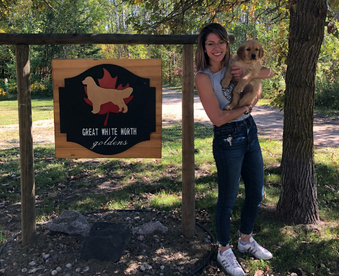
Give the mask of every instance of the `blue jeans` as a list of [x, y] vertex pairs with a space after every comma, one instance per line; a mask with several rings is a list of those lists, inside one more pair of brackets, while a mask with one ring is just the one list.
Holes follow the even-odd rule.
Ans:
[[217, 168], [218, 182], [218, 198], [215, 217], [216, 219], [216, 227], [218, 238], [218, 242], [223, 246], [227, 246], [230, 242], [230, 218], [232, 209], [236, 201], [241, 175], [245, 185], [245, 200], [242, 207], [241, 216], [240, 232], [243, 234], [251, 234], [263, 196], [264, 178], [264, 172], [262, 155], [257, 135], [257, 127], [251, 115], [244, 121], [228, 123], [214, 129], [213, 152]]

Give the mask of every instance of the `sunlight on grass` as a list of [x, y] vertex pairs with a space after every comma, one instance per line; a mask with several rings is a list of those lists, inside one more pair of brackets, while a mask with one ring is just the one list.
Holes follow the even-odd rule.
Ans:
[[[32, 120], [35, 121], [40, 120], [53, 119], [54, 114], [53, 109], [53, 99], [31, 99], [32, 111]], [[0, 101], [0, 110], [2, 111], [1, 118], [1, 125], [18, 124], [18, 100], [10, 100], [8, 101]]]
[[125, 200], [118, 200], [116, 201], [110, 201], [105, 207], [110, 210], [114, 210], [125, 209], [127, 206], [127, 204]]
[[181, 197], [173, 194], [167, 194], [167, 193], [163, 191], [160, 193], [156, 194], [152, 201], [150, 201], [150, 205], [152, 208], [161, 209], [159, 210], [164, 209], [168, 210], [174, 207], [182, 206], [181, 205], [181, 201], [182, 201]]
[[258, 103], [257, 104], [257, 105], [262, 106], [266, 105], [270, 106], [270, 105], [272, 101], [273, 100], [267, 99], [259, 99]]

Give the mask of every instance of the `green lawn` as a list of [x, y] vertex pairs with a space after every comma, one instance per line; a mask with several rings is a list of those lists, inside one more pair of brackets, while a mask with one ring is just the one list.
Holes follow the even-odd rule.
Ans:
[[[53, 215], [67, 209], [82, 211], [107, 209], [136, 209], [149, 208], [166, 211], [181, 211], [182, 161], [181, 139], [182, 131], [180, 124], [163, 127], [163, 159], [54, 159], [54, 144], [34, 147], [36, 193], [39, 197], [39, 204], [36, 209], [38, 222], [47, 220]], [[259, 213], [254, 231], [257, 241], [272, 251], [274, 258], [268, 261], [257, 261], [250, 257], [238, 254], [242, 258], [249, 275], [254, 275], [256, 270], [270, 271], [270, 275], [288, 275], [292, 272], [318, 276], [339, 275], [339, 192], [339, 148], [315, 148], [315, 159], [318, 195], [321, 225], [286, 225], [275, 216], [275, 207], [279, 199], [281, 183], [281, 170], [282, 142], [269, 139], [261, 139], [265, 170], [265, 197]], [[211, 149], [213, 131], [211, 126], [195, 123], [195, 173], [196, 209], [197, 215], [205, 214], [202, 223], [216, 235], [214, 221], [214, 212], [217, 196], [216, 170]], [[17, 147], [0, 151], [0, 201], [4, 200], [13, 207], [20, 202], [20, 152]], [[53, 117], [53, 100], [32, 100], [33, 120], [49, 119]], [[17, 105], [16, 101], [0, 102], [0, 125], [16, 123]], [[232, 213], [232, 240], [236, 241], [242, 203], [244, 199], [244, 185], [240, 184], [239, 197]], [[95, 192], [102, 181], [113, 181], [120, 187], [113, 192], [104, 194]], [[0, 226], [0, 245], [7, 239], [4, 226]], [[63, 199], [55, 206], [55, 198]]]
[[[32, 107], [32, 119], [33, 121], [49, 119], [53, 119], [53, 99], [34, 99], [31, 101]], [[5, 101], [0, 101], [0, 108], [1, 112], [0, 121], [0, 125], [18, 124], [18, 100], [7, 100]]]

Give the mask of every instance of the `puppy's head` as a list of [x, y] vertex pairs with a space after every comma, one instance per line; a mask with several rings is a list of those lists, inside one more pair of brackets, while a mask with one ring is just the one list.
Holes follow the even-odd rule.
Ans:
[[93, 82], [93, 79], [91, 77], [87, 77], [81, 82], [85, 85], [87, 85]]
[[264, 51], [261, 44], [258, 42], [254, 40], [251, 40], [244, 42], [239, 48], [237, 52], [238, 57], [242, 60], [247, 61], [256, 61], [260, 59], [264, 56]]

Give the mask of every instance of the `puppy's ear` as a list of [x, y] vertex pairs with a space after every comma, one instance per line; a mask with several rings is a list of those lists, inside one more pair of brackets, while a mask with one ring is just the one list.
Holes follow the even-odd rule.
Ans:
[[263, 58], [264, 54], [264, 51], [262, 46], [260, 43], [259, 52], [259, 57], [260, 59]]
[[237, 56], [242, 60], [245, 60], [246, 58], [245, 48], [245, 44], [243, 44], [238, 48], [237, 52]]

